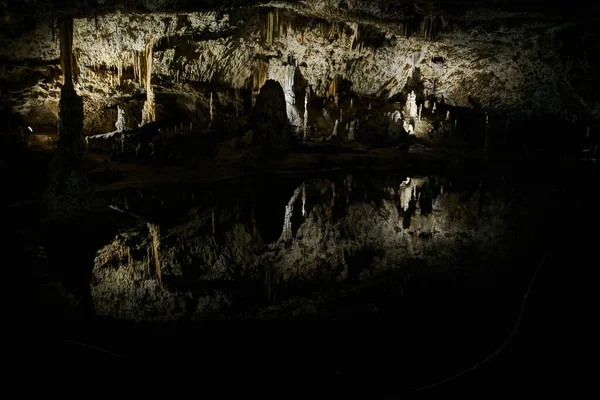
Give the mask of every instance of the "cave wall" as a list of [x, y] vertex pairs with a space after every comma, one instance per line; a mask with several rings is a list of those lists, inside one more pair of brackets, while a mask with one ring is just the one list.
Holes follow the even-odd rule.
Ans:
[[[560, 16], [527, 12], [472, 9], [460, 14], [449, 14], [436, 20], [436, 33], [431, 33], [432, 19], [399, 6], [395, 8], [358, 1], [342, 2], [273, 2], [270, 6], [181, 12], [169, 11], [142, 12], [116, 10], [75, 18], [73, 41], [76, 65], [76, 90], [84, 98], [86, 134], [113, 130], [115, 122], [106, 117], [118, 106], [138, 109], [145, 99], [143, 52], [148, 44], [153, 41], [152, 68], [152, 86], [158, 108], [176, 108], [189, 120], [208, 119], [206, 100], [209, 93], [249, 90], [256, 92], [267, 79], [274, 79], [284, 87], [289, 78], [289, 64], [294, 65], [316, 96], [326, 98], [336, 90], [336, 82], [346, 82], [355, 95], [386, 99], [415, 88], [419, 97], [427, 93], [436, 95], [449, 105], [482, 109], [496, 109], [520, 115], [546, 113], [571, 118], [585, 114], [598, 107], [593, 93], [581, 97], [579, 86], [589, 86], [589, 81], [574, 85], [574, 69], [594, 76], [592, 62], [578, 55], [586, 49], [577, 25]], [[1, 78], [13, 84], [3, 104], [28, 124], [51, 126], [56, 114], [59, 88], [58, 40], [47, 17], [35, 17], [28, 25], [17, 30], [4, 29], [0, 40]], [[230, 96], [215, 96], [215, 107], [231, 114], [232, 104]], [[169, 102], [173, 95], [196, 98], [186, 107]]]

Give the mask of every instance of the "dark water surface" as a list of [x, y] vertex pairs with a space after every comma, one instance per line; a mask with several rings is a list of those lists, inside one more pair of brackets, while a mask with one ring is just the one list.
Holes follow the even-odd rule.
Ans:
[[[409, 170], [381, 174], [343, 171], [291, 179], [263, 176], [231, 184], [170, 187], [103, 194], [107, 203], [161, 226], [163, 252], [179, 241], [180, 228], [189, 224], [191, 212], [197, 217], [216, 210], [223, 223], [217, 226], [215, 242], [226, 240], [223, 232], [240, 222], [250, 232], [254, 220], [261, 239], [260, 254], [277, 252], [285, 259], [299, 242], [308, 243], [310, 235], [320, 235], [344, 251], [345, 270], [340, 272], [327, 249], [319, 268], [328, 272], [320, 275], [287, 272], [270, 286], [264, 276], [271, 265], [260, 264], [255, 273], [236, 280], [203, 281], [202, 276], [187, 273], [168, 290], [177, 290], [187, 276], [194, 276], [190, 291], [203, 292], [211, 284], [228, 293], [229, 305], [217, 313], [204, 315], [207, 322], [179, 316], [170, 322], [118, 320], [86, 310], [47, 320], [51, 338], [72, 340], [68, 345], [44, 348], [45, 360], [37, 366], [42, 369], [57, 358], [68, 361], [70, 372], [82, 364], [96, 373], [114, 370], [115, 379], [128, 371], [147, 371], [150, 381], [158, 369], [161, 376], [180, 377], [182, 387], [224, 382], [223, 390], [237, 390], [235, 382], [252, 392], [274, 397], [274, 387], [285, 386], [284, 398], [300, 393], [377, 396], [404, 392], [435, 382], [472, 366], [504, 344], [521, 315], [520, 329], [508, 348], [487, 365], [451, 383], [430, 389], [432, 393], [512, 393], [524, 384], [527, 393], [552, 392], [552, 379], [557, 390], [576, 394], [588, 371], [584, 364], [589, 343], [584, 282], [586, 241], [583, 226], [590, 223], [594, 192], [590, 187], [595, 175], [570, 165], [491, 166], [486, 168], [421, 175]], [[80, 241], [82, 250], [71, 253], [69, 260], [85, 257], [85, 265], [93, 267], [93, 251], [112, 240], [115, 231], [98, 224], [82, 230], [99, 239], [85, 251], [82, 236], [64, 227], [64, 240]], [[409, 174], [418, 189], [416, 197], [405, 202], [400, 189]], [[295, 320], [295, 322], [267, 322], [261, 325], [228, 321], [215, 324], [214, 319], [241, 319]], [[301, 185], [307, 188], [306, 215], [301, 216], [302, 199], [289, 202]], [[290, 220], [291, 240], [283, 240], [286, 205], [294, 204]], [[212, 236], [212, 224], [206, 220], [192, 237]], [[523, 296], [530, 288], [532, 296], [523, 313]], [[399, 247], [393, 251], [388, 242], [393, 235]], [[54, 263], [61, 257], [59, 252], [48, 257]], [[371, 232], [351, 231], [353, 225]], [[381, 225], [392, 216], [398, 220]], [[337, 232], [333, 242], [327, 235]], [[410, 256], [399, 256], [412, 248]]]

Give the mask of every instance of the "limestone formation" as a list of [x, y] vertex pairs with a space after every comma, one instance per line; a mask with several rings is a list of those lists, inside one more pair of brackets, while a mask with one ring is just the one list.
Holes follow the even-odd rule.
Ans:
[[348, 140], [351, 142], [355, 141], [355, 122], [354, 120], [350, 122], [348, 132]]
[[51, 215], [61, 215], [88, 208], [93, 198], [91, 185], [84, 174], [80, 159], [85, 148], [85, 144], [82, 137], [83, 119], [83, 100], [76, 92], [73, 85], [72, 71], [73, 25], [72, 18], [66, 17], [59, 20], [60, 57], [63, 73], [63, 85], [61, 89], [58, 130], [59, 142], [53, 158], [48, 168], [48, 186], [44, 194], [45, 202]]
[[[96, 253], [91, 290], [96, 314], [131, 320], [169, 320], [206, 318], [246, 306], [245, 299], [236, 300], [235, 289], [227, 287], [208, 291], [202, 289], [212, 283], [228, 281], [239, 274], [246, 276], [249, 284], [262, 285], [264, 265], [269, 265], [271, 273], [282, 278], [279, 286], [300, 281], [308, 287], [318, 290], [321, 278], [345, 284], [349, 278], [367, 283], [371, 275], [358, 276], [361, 271], [372, 271], [378, 277], [385, 277], [412, 259], [429, 260], [422, 267], [424, 273], [435, 274], [442, 260], [459, 260], [465, 249], [511, 260], [510, 255], [502, 253], [502, 238], [516, 237], [512, 226], [519, 227], [521, 222], [503, 198], [481, 204], [475, 196], [464, 198], [464, 194], [445, 187], [442, 194], [440, 185], [425, 178], [412, 177], [388, 186], [354, 177], [343, 174], [338, 181], [309, 180], [293, 189], [284, 207], [281, 235], [266, 245], [253, 239], [262, 236], [258, 223], [247, 224], [248, 219], [256, 221], [255, 211], [233, 208], [223, 213], [219, 232], [212, 236], [212, 208], [194, 210], [190, 219], [161, 229], [156, 225], [144, 223], [121, 232]], [[343, 274], [345, 264], [359, 261], [351, 255], [369, 249], [379, 255], [367, 264], [360, 264], [355, 276], [349, 277]], [[362, 196], [367, 187], [371, 188], [367, 200]], [[167, 285], [167, 276], [177, 278]], [[275, 290], [279, 285], [273, 280], [271, 289]], [[427, 215], [422, 207], [430, 207]], [[475, 223], [478, 214], [484, 217]], [[340, 196], [344, 202], [335, 201]]]
[[409, 114], [411, 118], [416, 118], [418, 115], [418, 108], [416, 102], [416, 95], [413, 90], [407, 97], [406, 108], [406, 110], [408, 114]]
[[255, 143], [268, 141], [272, 141], [282, 136], [284, 130], [288, 125], [285, 97], [281, 85], [277, 82], [273, 80], [267, 80], [261, 89], [259, 94], [256, 99], [256, 103], [249, 116], [249, 122], [255, 130], [254, 139]]
[[124, 110], [118, 106], [117, 107], [117, 120], [115, 124], [115, 125], [117, 132], [121, 132], [126, 129], [125, 114]]

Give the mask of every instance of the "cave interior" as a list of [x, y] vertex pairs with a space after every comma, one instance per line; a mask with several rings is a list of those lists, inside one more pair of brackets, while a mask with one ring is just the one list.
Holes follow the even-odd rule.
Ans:
[[[558, 0], [222, 0], [2, 0], [0, 9], [0, 171], [3, 181], [2, 211], [9, 253], [23, 275], [17, 282], [19, 327], [27, 327], [23, 376], [41, 378], [68, 376], [80, 382], [117, 384], [124, 376], [175, 378], [183, 388], [199, 382], [263, 397], [311, 395], [384, 397], [408, 394], [557, 394], [586, 398], [591, 395], [591, 333], [589, 267], [593, 267], [600, 135], [598, 3]], [[254, 326], [242, 325], [255, 320], [277, 321]]]

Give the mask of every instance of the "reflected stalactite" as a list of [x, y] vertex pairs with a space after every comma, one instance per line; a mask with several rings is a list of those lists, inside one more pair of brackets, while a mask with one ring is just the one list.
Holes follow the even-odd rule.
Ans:
[[159, 249], [160, 245], [160, 240], [159, 238], [160, 234], [160, 230], [159, 226], [148, 222], [147, 225], [149, 233], [151, 240], [151, 254], [153, 262], [154, 268], [154, 276], [159, 285], [162, 287], [162, 274]]
[[291, 221], [294, 209], [294, 205], [303, 192], [304, 184], [295, 190], [290, 200], [286, 206], [285, 210], [284, 219], [283, 229], [281, 234], [280, 241], [287, 242], [293, 239], [292, 225]]

